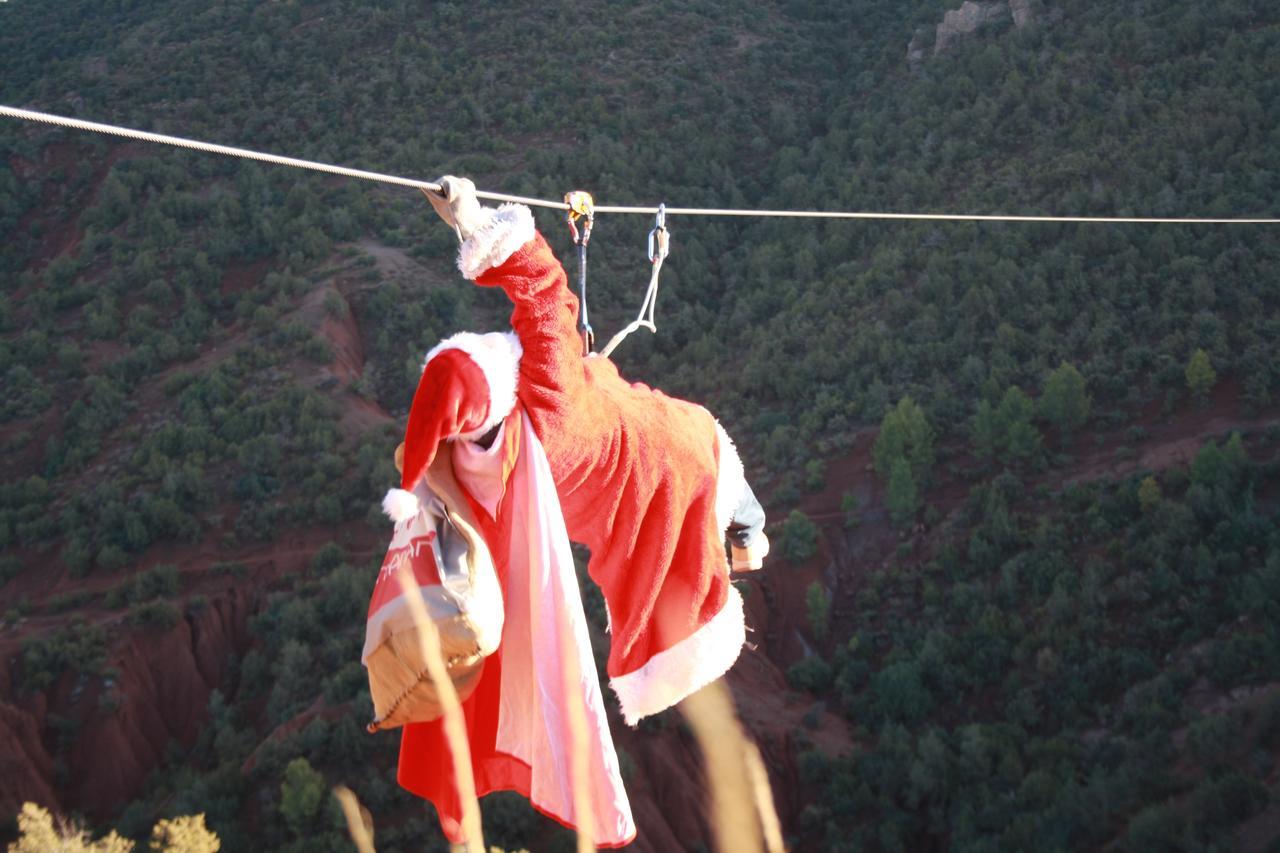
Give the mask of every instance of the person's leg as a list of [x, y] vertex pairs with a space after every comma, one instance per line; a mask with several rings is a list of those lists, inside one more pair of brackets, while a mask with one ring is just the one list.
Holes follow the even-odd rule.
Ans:
[[743, 483], [743, 492], [735, 509], [728, 530], [728, 536], [732, 544], [741, 548], [748, 548], [763, 530], [765, 523], [765, 513], [749, 484]]
[[748, 484], [744, 482], [741, 496], [733, 514], [728, 530], [732, 556], [732, 570], [737, 571], [753, 571], [761, 568], [763, 559], [769, 551], [769, 542], [763, 531], [766, 521], [764, 510]]

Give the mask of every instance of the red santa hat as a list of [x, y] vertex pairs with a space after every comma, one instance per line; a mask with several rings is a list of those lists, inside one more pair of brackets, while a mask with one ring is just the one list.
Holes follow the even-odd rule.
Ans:
[[[521, 344], [514, 332], [481, 334], [461, 332], [443, 340], [429, 351], [411, 408], [406, 429], [401, 488], [388, 491], [382, 509], [398, 524], [413, 518], [419, 510], [419, 499], [412, 493], [433, 460], [441, 441], [477, 439], [503, 420], [515, 406]], [[457, 266], [466, 278], [473, 279], [506, 260], [514, 251], [534, 237], [536, 227], [530, 210], [523, 205], [505, 204], [495, 209], [484, 208], [482, 221], [461, 247]]]
[[384, 498], [383, 510], [398, 524], [411, 519], [419, 512], [419, 500], [413, 491], [431, 464], [441, 443], [458, 439], [473, 440], [482, 436], [502, 421], [514, 409], [521, 347], [519, 340], [513, 332], [480, 334], [462, 332], [443, 340], [428, 353], [406, 425], [401, 488], [390, 490]]

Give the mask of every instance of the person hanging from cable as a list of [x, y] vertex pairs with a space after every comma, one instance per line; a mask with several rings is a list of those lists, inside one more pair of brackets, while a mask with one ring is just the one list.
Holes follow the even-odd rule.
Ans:
[[[707, 409], [622, 378], [610, 358], [583, 355], [576, 295], [568, 288], [566, 274], [523, 204], [482, 209], [470, 180], [444, 177], [438, 194], [423, 190], [438, 214], [462, 240], [457, 267], [480, 287], [502, 287], [513, 305], [510, 333], [461, 332], [443, 340], [428, 353], [408, 418], [402, 450], [401, 486], [388, 492], [383, 509], [398, 524], [414, 517], [420, 505], [413, 492], [439, 453], [452, 453], [453, 467], [473, 506], [500, 570], [504, 560], [555, 559], [546, 530], [532, 529], [522, 515], [546, 516], [590, 551], [588, 573], [602, 591], [612, 635], [606, 673], [628, 726], [670, 707], [728, 672], [745, 642], [743, 603], [729, 572], [758, 570], [768, 550], [764, 512], [748, 484], [735, 445]], [[514, 788], [566, 824], [571, 806], [538, 801], [539, 773], [522, 714], [510, 701], [515, 669], [547, 664], [509, 639], [513, 590], [507, 590], [508, 611], [499, 664], [486, 669], [480, 685], [465, 703], [478, 791]], [[439, 721], [405, 726], [398, 779], [405, 788], [435, 803], [448, 837], [460, 841], [460, 813]], [[605, 783], [599, 784], [596, 808], [618, 831], [596, 838], [603, 847], [628, 842], [629, 811]], [[599, 766], [616, 765], [610, 739]], [[557, 711], [543, 709], [540, 719], [554, 718]], [[518, 482], [528, 465], [530, 482]]]

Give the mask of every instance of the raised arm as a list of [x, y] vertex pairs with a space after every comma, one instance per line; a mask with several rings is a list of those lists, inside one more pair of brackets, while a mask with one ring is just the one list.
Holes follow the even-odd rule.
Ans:
[[441, 178], [442, 195], [426, 194], [442, 218], [454, 227], [463, 242], [457, 263], [462, 274], [482, 286], [501, 287], [515, 306], [510, 320], [522, 346], [521, 374], [526, 380], [525, 394], [558, 394], [572, 391], [584, 381], [585, 370], [577, 328], [578, 299], [568, 287], [565, 271], [542, 236], [536, 232], [531, 212], [524, 205], [506, 204], [496, 209], [481, 208], [474, 197], [474, 186], [466, 179]]

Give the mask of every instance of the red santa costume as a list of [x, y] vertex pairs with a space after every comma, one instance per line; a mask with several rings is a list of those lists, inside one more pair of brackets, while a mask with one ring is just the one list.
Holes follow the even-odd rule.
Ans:
[[[556, 589], [542, 604], [509, 615], [501, 650], [489, 659], [479, 687], [465, 704], [478, 791], [514, 788], [563, 823], [576, 824], [564, 797], [538, 797], [539, 779], [565, 776], [553, 748], [509, 748], [509, 731], [534, 711], [511, 701], [512, 681], [502, 670], [538, 666], [537, 638], [519, 633], [541, 618], [567, 619], [578, 641], [586, 634], [567, 599], [578, 594], [561, 564], [548, 584], [542, 563], [566, 560], [555, 525], [591, 550], [588, 572], [605, 596], [612, 637], [606, 672], [628, 725], [670, 707], [728, 671], [745, 640], [742, 600], [730, 583], [724, 535], [746, 486], [739, 457], [727, 435], [704, 408], [621, 378], [609, 359], [583, 356], [576, 324], [579, 303], [526, 206], [503, 205], [462, 244], [460, 271], [481, 286], [501, 287], [513, 303], [512, 334], [455, 334], [429, 352], [406, 427], [402, 489], [390, 492], [383, 506], [397, 522], [417, 512], [412, 492], [438, 452], [449, 452], [505, 580], [508, 601]], [[435, 803], [448, 837], [459, 841], [461, 811], [439, 722], [407, 725], [403, 734], [399, 776], [400, 784]], [[605, 815], [596, 843], [615, 847], [635, 837], [624, 795], [619, 802], [612, 743], [593, 748], [594, 766], [603, 777], [595, 788], [597, 817]], [[561, 715], [537, 689], [523, 691], [544, 719]], [[607, 725], [588, 695], [588, 721], [607, 740]], [[596, 679], [588, 657], [582, 680], [587, 695]], [[497, 428], [499, 433], [486, 450], [473, 442]], [[581, 661], [580, 645], [559, 651]]]

